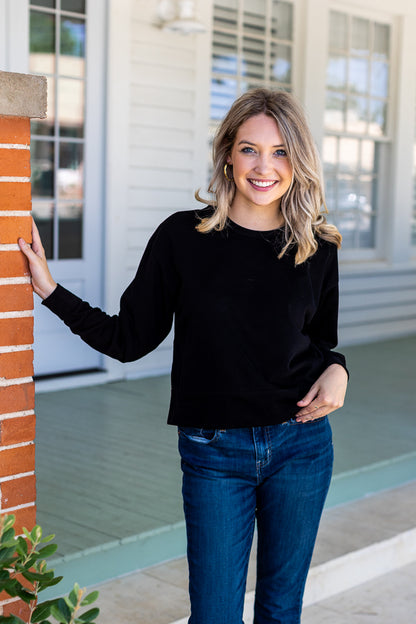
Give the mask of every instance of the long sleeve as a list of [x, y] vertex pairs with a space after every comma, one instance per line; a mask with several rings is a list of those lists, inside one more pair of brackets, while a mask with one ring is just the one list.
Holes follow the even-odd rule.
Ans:
[[111, 316], [89, 304], [59, 285], [51, 295], [43, 301], [44, 305], [60, 317], [71, 330], [82, 338], [88, 345], [101, 352], [123, 362], [132, 361], [142, 357], [157, 347], [168, 334], [171, 329], [179, 280], [175, 268], [171, 252], [171, 243], [163, 223], [151, 237], [134, 278], [121, 297], [119, 314]]
[[348, 373], [345, 358], [342, 354], [332, 350], [337, 346], [338, 340], [338, 321], [339, 299], [339, 279], [337, 251], [334, 245], [328, 246], [329, 251], [326, 264], [325, 277], [323, 281], [316, 312], [307, 327], [306, 332], [310, 337], [313, 344], [317, 347], [324, 357], [326, 367], [336, 363], [344, 367]]

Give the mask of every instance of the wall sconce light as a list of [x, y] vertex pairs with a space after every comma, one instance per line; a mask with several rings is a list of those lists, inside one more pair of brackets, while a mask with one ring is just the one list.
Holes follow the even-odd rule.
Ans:
[[167, 31], [176, 32], [183, 34], [193, 34], [206, 32], [206, 27], [195, 19], [195, 13], [194, 0], [178, 0], [178, 9], [176, 9], [175, 4], [172, 0], [160, 0], [158, 7], [158, 15], [162, 29]]

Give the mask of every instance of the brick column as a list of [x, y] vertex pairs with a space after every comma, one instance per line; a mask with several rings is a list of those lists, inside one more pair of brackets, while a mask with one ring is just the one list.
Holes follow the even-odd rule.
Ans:
[[[27, 263], [17, 244], [18, 237], [23, 236], [27, 242], [31, 241], [30, 118], [44, 118], [46, 114], [46, 79], [42, 77], [0, 72], [0, 515], [13, 514], [17, 517], [15, 527], [18, 535], [24, 526], [30, 530], [36, 522], [35, 455], [35, 426], [33, 370], [33, 296]], [[27, 612], [26, 606], [20, 600], [10, 599], [3, 595], [0, 599], [0, 615], [14, 614], [24, 619]]]

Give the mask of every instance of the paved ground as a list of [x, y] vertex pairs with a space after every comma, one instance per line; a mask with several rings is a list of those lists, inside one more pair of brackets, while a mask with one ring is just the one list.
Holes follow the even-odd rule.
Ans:
[[[328, 510], [324, 514], [316, 546], [312, 566], [319, 566], [334, 559], [390, 539], [414, 528], [416, 516], [416, 481], [403, 486], [368, 497], [359, 501]], [[99, 586], [100, 594], [98, 605], [101, 609], [100, 624], [114, 624], [119, 621], [125, 624], [169, 624], [187, 617], [189, 610], [187, 590], [187, 566], [184, 557], [167, 563], [151, 567]], [[302, 624], [365, 624], [372, 622], [379, 624], [411, 624], [416, 621], [416, 561], [359, 586], [317, 603], [304, 610]], [[255, 582], [255, 553], [253, 549], [246, 589], [253, 590]], [[374, 571], [374, 575], [380, 574], [384, 561], [379, 561]], [[351, 585], [351, 578], [346, 578], [344, 583]], [[248, 618], [245, 624], [251, 624]]]

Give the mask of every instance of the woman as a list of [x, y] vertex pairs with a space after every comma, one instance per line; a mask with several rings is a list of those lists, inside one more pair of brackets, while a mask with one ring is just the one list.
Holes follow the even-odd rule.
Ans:
[[55, 283], [48, 270], [40, 240], [34, 227], [32, 250], [22, 239], [18, 243], [30, 262], [34, 290], [43, 298], [46, 305], [91, 346], [122, 361], [132, 361], [151, 351], [167, 336], [175, 317], [175, 333], [171, 399], [168, 422], [178, 426], [183, 475], [183, 496], [187, 530], [192, 624], [241, 624], [248, 562], [256, 520], [258, 532], [257, 577], [254, 624], [299, 624], [303, 592], [320, 518], [331, 476], [333, 453], [328, 414], [342, 406], [348, 378], [343, 355], [331, 351], [337, 340], [338, 280], [337, 251], [342, 238], [334, 226], [328, 225], [320, 207], [324, 204], [319, 159], [302, 111], [290, 94], [259, 89], [244, 94], [235, 102], [219, 128], [213, 146], [214, 172], [209, 188], [216, 200], [201, 210], [175, 213], [162, 223], [150, 239], [134, 279], [121, 298], [119, 315], [109, 317]]

